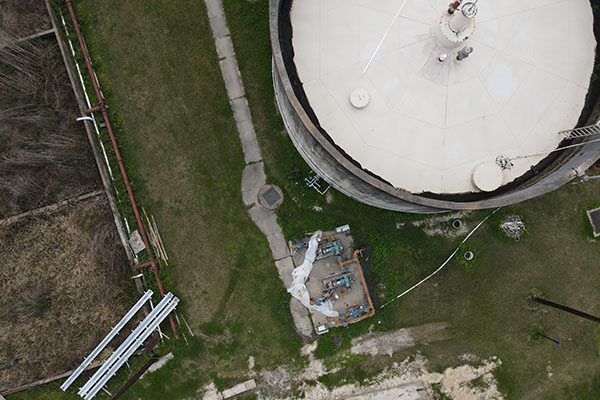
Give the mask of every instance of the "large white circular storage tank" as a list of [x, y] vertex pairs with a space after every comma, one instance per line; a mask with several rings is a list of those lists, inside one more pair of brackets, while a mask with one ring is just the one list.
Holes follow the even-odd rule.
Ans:
[[[465, 0], [452, 15], [448, 13], [448, 0], [294, 0], [291, 6], [290, 16], [294, 65], [307, 101], [319, 124], [333, 143], [362, 168], [396, 188], [415, 194], [428, 193], [447, 195], [490, 191], [514, 181], [554, 150], [565, 137], [558, 132], [576, 127], [585, 103], [594, 66], [596, 42], [593, 30], [593, 15], [589, 0], [479, 0], [473, 9]], [[514, 160], [511, 168], [494, 170], [498, 157]], [[470, 48], [470, 55], [457, 61], [458, 53]]]

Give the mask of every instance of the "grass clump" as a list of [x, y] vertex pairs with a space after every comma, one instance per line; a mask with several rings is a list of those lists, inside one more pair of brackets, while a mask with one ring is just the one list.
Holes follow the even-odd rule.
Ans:
[[224, 327], [220, 324], [214, 321], [208, 321], [200, 326], [200, 329], [204, 334], [209, 335], [222, 335], [224, 332]]

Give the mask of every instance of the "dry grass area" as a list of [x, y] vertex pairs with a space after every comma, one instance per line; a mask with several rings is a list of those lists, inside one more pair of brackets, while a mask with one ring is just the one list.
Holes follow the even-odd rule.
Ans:
[[15, 37], [0, 29], [0, 117], [0, 218], [22, 212], [91, 191], [98, 186], [98, 175], [90, 148], [83, 127], [76, 122], [77, 113], [76, 104], [56, 42], [52, 36], [27, 41], [15, 42]]
[[43, 0], [0, 0], [0, 27], [5, 31], [18, 38], [22, 38], [51, 28], [50, 22], [47, 16], [45, 5]]
[[3, 256], [0, 271], [0, 364], [13, 366], [0, 370], [0, 391], [68, 371], [78, 364], [119, 319], [133, 303], [132, 294], [126, 290], [133, 287], [129, 280], [130, 270], [105, 197], [97, 196], [81, 202], [65, 206], [50, 214], [21, 219], [10, 225], [0, 225], [0, 246]]
[[0, 272], [0, 391], [66, 372], [77, 366], [134, 302], [135, 294], [130, 268], [118, 235], [105, 195], [93, 197], [49, 211], [10, 222], [4, 218], [96, 190], [99, 186], [98, 172], [83, 126], [74, 120], [79, 116], [76, 103], [54, 35], [23, 41], [17, 39], [51, 28], [43, 0], [0, 0], [0, 246], [2, 257]]

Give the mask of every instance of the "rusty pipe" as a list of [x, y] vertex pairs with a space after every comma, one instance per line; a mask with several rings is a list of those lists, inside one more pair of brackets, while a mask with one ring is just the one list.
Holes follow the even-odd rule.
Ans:
[[[124, 184], [137, 222], [140, 234], [145, 245], [147, 255], [150, 260], [149, 263], [159, 290], [161, 297], [164, 297], [164, 287], [158, 275], [158, 267], [152, 254], [150, 248], [150, 243], [142, 221], [121, 154], [114, 133], [105, 105], [104, 99], [100, 90], [99, 83], [92, 65], [91, 61], [71, 0], [65, 0], [74, 28], [86, 65], [98, 103], [104, 105], [100, 108], [115, 155]], [[178, 340], [178, 336], [172, 315], [170, 313], [169, 321], [174, 337]]]

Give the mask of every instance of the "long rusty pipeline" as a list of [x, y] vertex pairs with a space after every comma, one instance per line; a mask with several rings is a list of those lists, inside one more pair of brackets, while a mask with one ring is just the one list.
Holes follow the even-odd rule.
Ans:
[[[101, 111], [116, 158], [123, 181], [138, 225], [140, 234], [144, 243], [147, 256], [150, 261], [148, 263], [153, 273], [161, 297], [164, 297], [164, 290], [162, 282], [158, 274], [158, 266], [154, 257], [151, 251], [150, 243], [138, 209], [137, 203], [134, 196], [126, 170], [106, 108], [105, 101], [102, 95], [90, 58], [74, 9], [70, 0], [65, 0], [79, 43], [87, 67], [98, 103], [98, 109]], [[169, 321], [174, 338], [178, 339], [178, 336], [172, 315], [170, 313]]]

